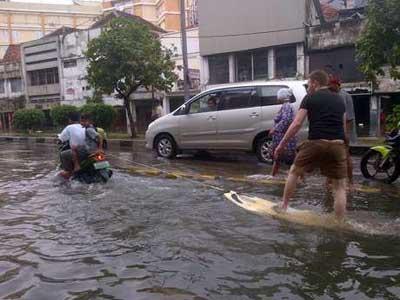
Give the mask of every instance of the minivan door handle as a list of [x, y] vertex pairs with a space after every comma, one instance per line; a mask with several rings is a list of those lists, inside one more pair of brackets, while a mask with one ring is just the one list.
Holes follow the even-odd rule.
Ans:
[[207, 120], [212, 121], [216, 120], [216, 116], [209, 116], [207, 119]]
[[250, 117], [255, 118], [255, 117], [259, 117], [259, 113], [255, 112], [254, 112], [250, 114]]

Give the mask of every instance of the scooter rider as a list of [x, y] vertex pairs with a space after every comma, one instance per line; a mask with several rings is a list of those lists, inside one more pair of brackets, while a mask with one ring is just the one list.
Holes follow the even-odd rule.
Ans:
[[85, 130], [80, 123], [80, 114], [76, 112], [69, 113], [69, 124], [58, 136], [59, 140], [64, 143], [68, 142], [70, 146], [70, 149], [61, 152], [60, 157], [62, 169], [65, 170], [59, 174], [66, 179], [72, 177], [73, 173], [79, 171], [80, 167], [79, 162], [79, 158], [83, 155], [82, 150], [85, 146]]
[[98, 133], [96, 129], [93, 125], [92, 116], [89, 114], [83, 114], [81, 118], [81, 124], [85, 129], [85, 142], [86, 150], [88, 155], [92, 154], [98, 151], [103, 151], [103, 140], [102, 136]]

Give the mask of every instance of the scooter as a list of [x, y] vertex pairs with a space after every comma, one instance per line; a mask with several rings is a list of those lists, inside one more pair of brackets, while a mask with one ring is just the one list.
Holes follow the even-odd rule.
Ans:
[[[97, 151], [86, 158], [80, 162], [80, 170], [72, 175], [72, 180], [77, 180], [83, 183], [89, 184], [96, 183], [106, 183], [112, 177], [113, 173], [108, 162], [104, 153], [100, 151]], [[60, 142], [60, 146], [59, 148], [60, 156], [62, 151], [69, 150], [70, 147], [68, 142], [64, 143]]]
[[386, 137], [385, 144], [373, 147], [368, 150], [363, 156], [361, 160], [361, 171], [364, 177], [368, 179], [374, 179], [382, 181], [386, 183], [392, 183], [397, 180], [400, 175], [400, 133], [399, 129], [395, 129]]

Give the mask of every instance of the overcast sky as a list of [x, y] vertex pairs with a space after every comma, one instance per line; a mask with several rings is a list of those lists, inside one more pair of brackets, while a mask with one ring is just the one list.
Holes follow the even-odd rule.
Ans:
[[[12, 0], [12, 2], [22, 2], [39, 3], [44, 3], [61, 4], [72, 4], [72, 0]], [[99, 2], [102, 0], [92, 0], [91, 1]]]

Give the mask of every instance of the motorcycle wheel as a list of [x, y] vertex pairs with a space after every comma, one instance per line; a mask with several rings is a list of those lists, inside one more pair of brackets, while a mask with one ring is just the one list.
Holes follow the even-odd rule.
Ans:
[[103, 169], [104, 170], [100, 170], [99, 173], [101, 180], [105, 183], [109, 180], [111, 176], [110, 175], [109, 170]]
[[387, 161], [381, 166], [383, 159], [383, 155], [379, 152], [371, 149], [364, 155], [361, 161], [361, 171], [364, 177], [368, 179], [373, 179], [385, 182], [386, 183], [391, 183], [395, 181], [400, 175], [400, 164], [397, 162], [398, 158], [394, 155], [390, 155]]

